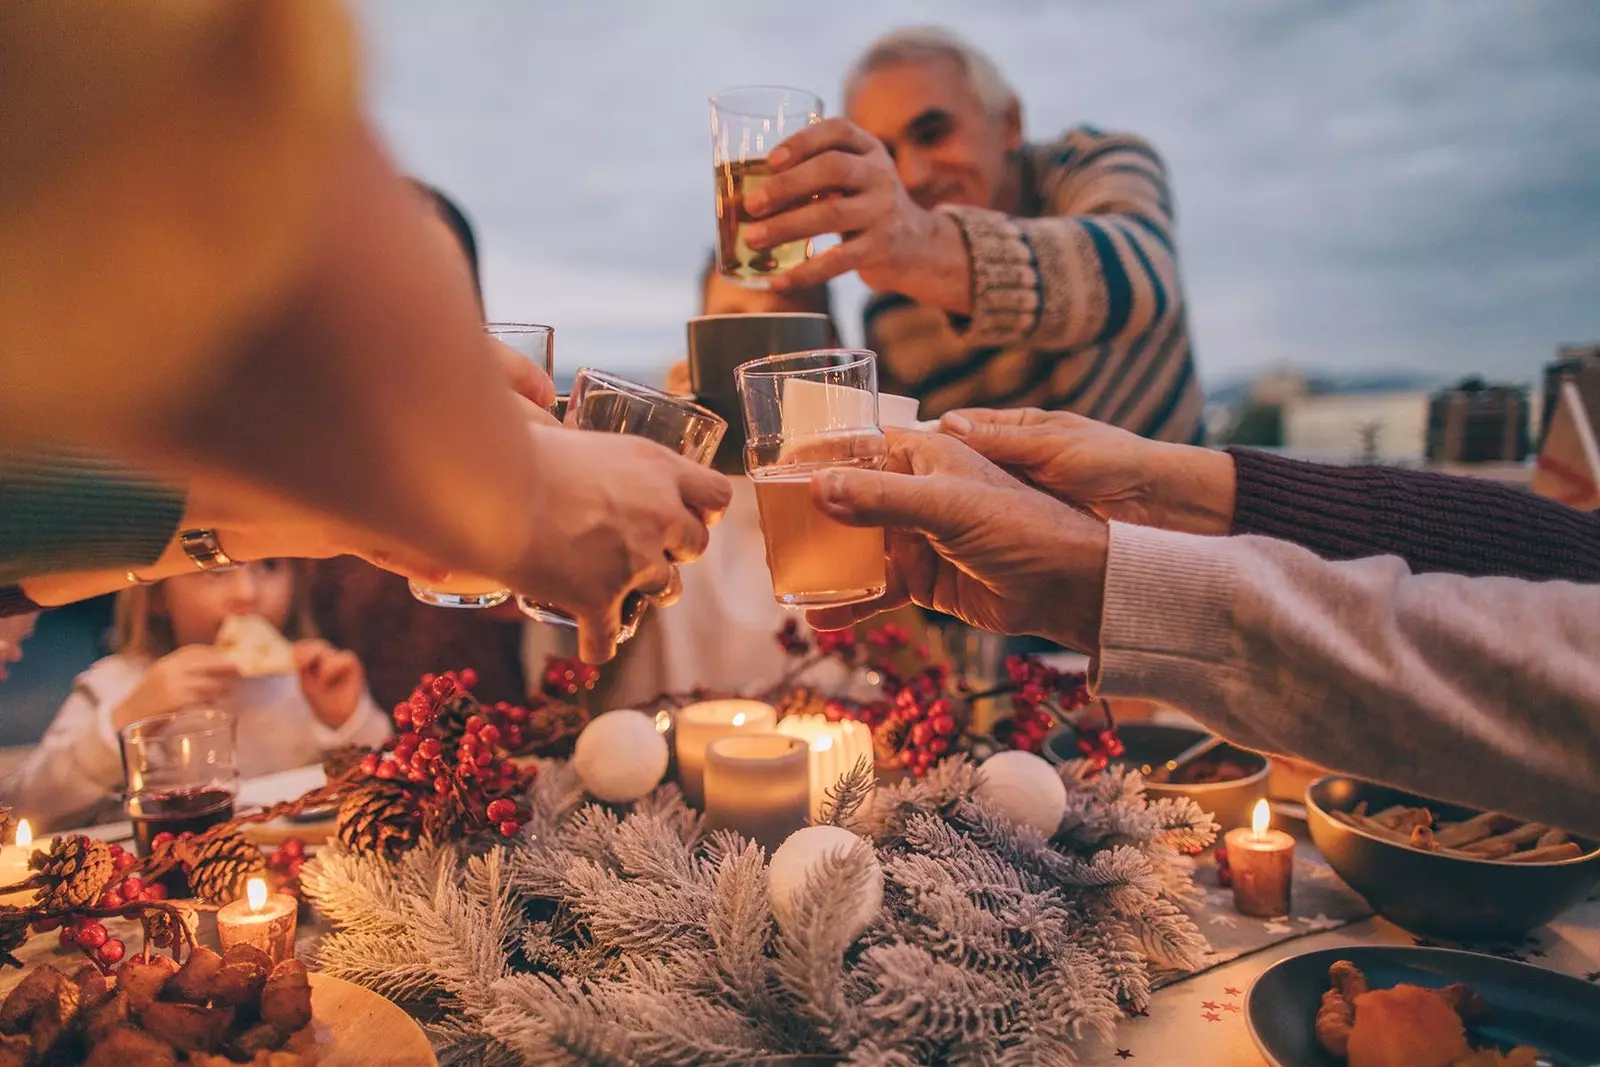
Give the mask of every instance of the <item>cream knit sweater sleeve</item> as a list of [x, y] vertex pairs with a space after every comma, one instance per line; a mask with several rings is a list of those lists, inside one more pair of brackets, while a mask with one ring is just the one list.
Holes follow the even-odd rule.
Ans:
[[1206, 538], [1112, 523], [1095, 687], [1100, 695], [1148, 698], [1184, 708], [1233, 741], [1255, 748], [1296, 755], [1346, 772], [1476, 807], [1498, 810], [1600, 837], [1600, 587], [1412, 572], [1395, 556], [1330, 563], [1297, 546], [1259, 537]]

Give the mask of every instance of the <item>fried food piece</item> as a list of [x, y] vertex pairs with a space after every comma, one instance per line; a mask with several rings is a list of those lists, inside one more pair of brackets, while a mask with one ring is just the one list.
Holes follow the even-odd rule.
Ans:
[[99, 1042], [115, 1029], [129, 1022], [128, 995], [123, 991], [119, 990], [100, 1002], [84, 1009], [81, 1016], [85, 1039], [91, 1046]]
[[1370, 987], [1366, 976], [1356, 965], [1348, 961], [1340, 960], [1330, 966], [1329, 976], [1332, 987], [1353, 1004], [1357, 998], [1369, 991]]
[[188, 959], [161, 991], [164, 998], [198, 1004], [204, 1004], [210, 997], [211, 985], [217, 974], [223, 968], [223, 958], [211, 949], [204, 947], [198, 947], [192, 951]]
[[36, 1056], [41, 1059], [47, 1059], [59, 1043], [74, 1028], [80, 1005], [80, 993], [78, 983], [50, 967], [50, 995], [35, 1007], [29, 1022], [29, 1033]]
[[1535, 848], [1506, 857], [1506, 862], [1519, 863], [1556, 862], [1575, 858], [1582, 854], [1582, 848], [1574, 842], [1568, 841], [1553, 845]]
[[270, 958], [263, 952], [250, 946], [235, 945], [222, 958], [222, 966], [213, 977], [208, 990], [210, 999], [254, 1012], [272, 967]]
[[1480, 841], [1492, 835], [1518, 826], [1517, 820], [1498, 813], [1486, 812], [1457, 823], [1444, 823], [1435, 827], [1436, 842], [1442, 847], [1459, 848]]
[[268, 980], [261, 999], [261, 1018], [287, 1034], [301, 1029], [310, 1023], [312, 1016], [311, 991], [305, 966], [295, 959], [286, 959], [276, 966]]
[[1412, 847], [1424, 851], [1437, 851], [1433, 830], [1425, 826], [1418, 825], [1411, 830], [1410, 843]]
[[1480, 994], [1464, 983], [1455, 983], [1451, 985], [1432, 991], [1438, 996], [1459, 1016], [1465, 1025], [1470, 1026], [1486, 1021], [1490, 1015], [1489, 1007]]
[[1399, 985], [1392, 988], [1367, 992], [1355, 1000], [1356, 1018], [1348, 1040], [1349, 1067], [1447, 1067], [1470, 1053], [1460, 1017], [1433, 991], [1413, 985]]
[[1349, 1036], [1355, 1020], [1355, 1006], [1336, 989], [1329, 989], [1322, 994], [1321, 1003], [1314, 1021], [1314, 1033], [1318, 1042], [1330, 1055], [1342, 1060], [1347, 1057]]
[[206, 1008], [185, 1003], [157, 1001], [148, 1005], [139, 1015], [140, 1022], [148, 1032], [181, 1052], [211, 1051], [225, 1043], [227, 1034], [233, 1023], [234, 1013], [231, 1008], [221, 1007]]
[[82, 1067], [176, 1067], [177, 1057], [174, 1049], [157, 1038], [130, 1026], [115, 1029], [91, 1049]]
[[230, 1044], [229, 1052], [237, 1058], [247, 1062], [253, 1059], [261, 1052], [269, 1052], [281, 1048], [288, 1040], [288, 1033], [269, 1022], [261, 1022], [233, 1038]]
[[0, 1036], [0, 1067], [27, 1067], [32, 1056], [32, 1045], [30, 1039], [23, 1034]]
[[85, 1008], [98, 1003], [111, 995], [112, 987], [111, 981], [94, 964], [85, 964], [72, 975], [73, 981], [79, 988], [81, 1006]]
[[1564, 830], [1552, 828], [1541, 834], [1535, 843], [1535, 847], [1540, 848], [1566, 843], [1570, 837]]
[[0, 1033], [15, 1034], [25, 1029], [37, 1011], [56, 998], [60, 984], [71, 984], [68, 979], [53, 967], [47, 964], [41, 964], [23, 978], [0, 1005]]
[[164, 956], [153, 956], [147, 961], [135, 955], [122, 964], [118, 971], [118, 988], [127, 994], [128, 1008], [136, 1013], [155, 1000], [168, 980], [180, 970], [176, 961]]

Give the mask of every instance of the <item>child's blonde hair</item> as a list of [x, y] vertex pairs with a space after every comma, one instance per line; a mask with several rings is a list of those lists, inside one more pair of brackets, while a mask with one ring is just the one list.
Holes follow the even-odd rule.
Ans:
[[[172, 652], [177, 648], [169, 617], [155, 608], [154, 594], [165, 581], [121, 590], [115, 595], [111, 646], [113, 652], [155, 660]], [[289, 616], [283, 632], [289, 640], [300, 640], [318, 636], [311, 605], [311, 575], [303, 560], [285, 560], [291, 568], [293, 583]]]

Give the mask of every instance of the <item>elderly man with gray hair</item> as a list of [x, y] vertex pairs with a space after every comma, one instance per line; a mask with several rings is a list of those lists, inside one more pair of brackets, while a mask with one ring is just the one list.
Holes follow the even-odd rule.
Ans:
[[837, 232], [843, 242], [773, 281], [774, 290], [804, 289], [854, 269], [875, 294], [867, 309], [868, 345], [878, 352], [885, 388], [919, 396], [925, 417], [962, 407], [1035, 407], [1078, 412], [1160, 440], [1191, 442], [1199, 437], [1202, 395], [1194, 373], [1173, 231], [1173, 206], [1164, 164], [1143, 139], [1079, 126], [1050, 144], [1024, 142], [1021, 102], [990, 59], [946, 30], [917, 28], [894, 31], [872, 44], [846, 77], [844, 118], [829, 118], [789, 138], [768, 156], [775, 176], [744, 205], [762, 223], [745, 234], [755, 248]]

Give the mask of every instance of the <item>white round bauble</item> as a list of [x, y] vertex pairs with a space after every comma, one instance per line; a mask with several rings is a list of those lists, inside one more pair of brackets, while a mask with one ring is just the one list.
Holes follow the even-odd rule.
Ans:
[[588, 793], [601, 801], [618, 802], [635, 800], [653, 790], [664, 776], [668, 763], [668, 745], [650, 717], [636, 710], [615, 710], [596, 717], [583, 729], [575, 745], [571, 762]]
[[[792, 833], [772, 855], [769, 868], [769, 897], [774, 915], [781, 929], [789, 921], [793, 907], [812, 874], [829, 855], [845, 854], [858, 845], [871, 850], [871, 842], [841, 827], [829, 825], [804, 827]], [[874, 853], [871, 866], [872, 875], [866, 892], [854, 903], [849, 922], [849, 937], [851, 941], [871, 925], [881, 909], [883, 897], [883, 873]]]
[[982, 781], [975, 792], [978, 797], [1013, 822], [1036, 829], [1048, 837], [1056, 832], [1066, 812], [1067, 790], [1056, 769], [1041, 757], [1021, 750], [1009, 750], [995, 754], [980, 765]]

